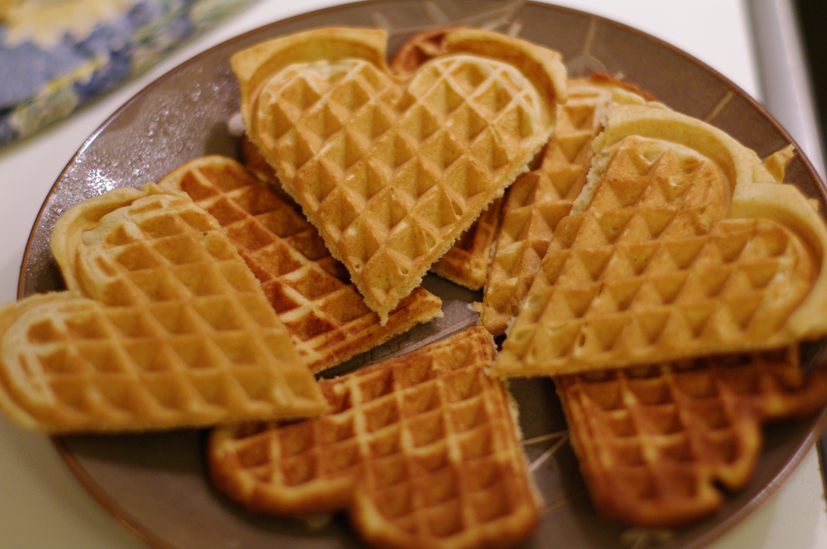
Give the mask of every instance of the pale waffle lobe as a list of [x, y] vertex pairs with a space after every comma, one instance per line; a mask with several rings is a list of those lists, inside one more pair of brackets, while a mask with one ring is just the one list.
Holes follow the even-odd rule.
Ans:
[[290, 203], [247, 171], [241, 164], [227, 157], [210, 156], [194, 160], [171, 172], [159, 182], [159, 186], [184, 191], [199, 205], [216, 218], [259, 281], [271, 304], [290, 332], [298, 352], [313, 372], [322, 371], [378, 346], [415, 325], [441, 316], [441, 300], [423, 288], [417, 288], [391, 312], [386, 326], [380, 325], [378, 315], [368, 308], [343, 266], [331, 256], [315, 228]]
[[369, 29], [318, 29], [267, 42], [236, 54], [231, 62], [242, 89], [242, 114], [249, 137], [273, 167], [284, 189], [300, 204], [309, 221], [318, 228], [332, 254], [346, 266], [368, 305], [386, 322], [388, 313], [419, 283], [430, 267], [527, 166], [553, 131], [556, 102], [565, 99], [565, 71], [558, 54], [522, 41], [486, 31], [460, 30], [448, 36], [448, 53], [424, 65], [414, 76], [402, 79], [391, 74], [385, 63], [386, 33]]
[[[488, 277], [491, 248], [497, 233], [502, 205], [502, 199], [496, 199], [457, 240], [439, 260], [431, 266], [431, 272], [455, 283], [473, 290], [482, 290]], [[447, 35], [457, 27], [444, 27], [416, 34], [399, 47], [389, 61], [389, 69], [396, 74], [406, 76], [414, 74], [422, 65], [438, 56], [446, 54]]]
[[367, 542], [380, 547], [429, 548], [507, 547], [516, 544], [530, 533], [539, 520], [537, 506], [518, 439], [510, 399], [503, 385], [484, 372], [496, 353], [490, 334], [478, 327], [410, 353], [338, 378], [320, 382], [333, 410], [328, 414], [296, 423], [251, 424], [215, 429], [210, 438], [208, 452], [211, 475], [220, 489], [249, 508], [281, 515], [347, 509], [356, 532]]
[[502, 335], [517, 313], [541, 264], [558, 223], [568, 215], [575, 200], [585, 185], [592, 158], [592, 141], [602, 127], [602, 116], [610, 103], [643, 103], [647, 98], [623, 83], [603, 75], [594, 75], [588, 78], [568, 80], [568, 99], [564, 105], [559, 105], [557, 123], [551, 139], [544, 149], [540, 165], [519, 177], [509, 189], [504, 200], [499, 230], [492, 253], [481, 313], [480, 323], [495, 335]]
[[5, 306], [0, 314], [0, 324], [4, 328], [0, 345], [0, 405], [17, 420], [30, 427], [52, 432], [125, 431], [201, 426], [247, 419], [304, 417], [322, 412], [328, 407], [315, 380], [293, 346], [286, 328], [278, 319], [257, 282], [215, 220], [181, 193], [170, 194], [149, 183], [141, 189], [118, 189], [70, 208], [58, 221], [52, 235], [52, 247], [70, 291], [34, 296]]
[[743, 488], [752, 473], [762, 445], [761, 423], [800, 418], [812, 414], [827, 403], [827, 369], [820, 367], [807, 377], [802, 374], [796, 347], [765, 354], [713, 357], [678, 363], [563, 376], [554, 379], [568, 420], [570, 436], [594, 505], [602, 515], [629, 524], [646, 527], [679, 526], [713, 513], [725, 502], [725, 492]]

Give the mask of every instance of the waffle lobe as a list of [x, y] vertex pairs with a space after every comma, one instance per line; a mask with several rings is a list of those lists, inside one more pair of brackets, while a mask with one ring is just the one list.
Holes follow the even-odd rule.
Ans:
[[558, 118], [554, 133], [545, 148], [539, 166], [520, 176], [508, 190], [504, 200], [499, 230], [492, 253], [491, 263], [485, 288], [480, 322], [494, 335], [502, 335], [517, 313], [541, 264], [558, 223], [570, 213], [573, 203], [585, 185], [592, 158], [592, 141], [602, 129], [602, 118], [609, 104], [625, 104], [644, 103], [646, 96], [626, 84], [603, 75], [594, 75], [588, 78], [570, 79], [568, 83], [568, 99], [565, 104], [558, 106]]
[[725, 502], [726, 492], [742, 488], [750, 478], [762, 446], [762, 423], [803, 418], [822, 408], [827, 400], [827, 367], [819, 367], [805, 377], [802, 373], [797, 347], [762, 354], [707, 357], [683, 362], [555, 377], [555, 384], [566, 414], [572, 443], [594, 504], [602, 515], [629, 524], [645, 527], [673, 527], [691, 522], [715, 512]]

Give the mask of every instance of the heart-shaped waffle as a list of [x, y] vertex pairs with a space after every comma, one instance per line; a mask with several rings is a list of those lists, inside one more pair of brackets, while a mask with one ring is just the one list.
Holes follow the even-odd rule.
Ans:
[[503, 383], [488, 376], [484, 370], [492, 363], [496, 350], [490, 333], [477, 326], [450, 338], [344, 376], [319, 381], [333, 409], [330, 413], [303, 421], [287, 423], [258, 423], [215, 428], [208, 443], [208, 459], [211, 476], [219, 489], [252, 510], [285, 515], [317, 513], [347, 508], [356, 531], [373, 546], [399, 549], [509, 547], [526, 537], [538, 523], [537, 501], [517, 435], [511, 400]]
[[587, 185], [574, 203], [571, 214], [559, 221], [544, 259], [493, 369], [497, 375], [550, 375], [668, 361], [705, 355], [777, 348], [827, 333], [827, 273], [825, 269], [827, 233], [823, 219], [795, 186], [777, 182], [790, 150], [780, 151], [763, 165], [756, 155], [719, 130], [697, 120], [665, 109], [642, 106], [611, 107], [603, 133], [594, 141], [595, 156]]
[[[502, 199], [496, 199], [480, 216], [431, 267], [430, 272], [473, 290], [481, 290], [484, 286], [487, 278], [490, 249], [496, 235], [501, 209]], [[293, 203], [292, 198], [284, 192], [274, 171], [251, 141], [244, 135], [242, 139], [241, 149], [245, 168], [258, 179], [268, 184], [273, 191], [288, 202]], [[407, 299], [417, 292], [414, 290]]]
[[819, 367], [805, 378], [801, 371], [796, 345], [782, 350], [752, 355], [710, 357], [677, 363], [559, 376], [555, 382], [568, 422], [570, 437], [593, 502], [600, 513], [607, 517], [642, 527], [678, 526], [710, 514], [721, 507], [726, 499], [721, 487], [731, 491], [742, 488], [750, 478], [762, 446], [761, 423], [805, 417], [822, 408], [827, 400], [827, 368]]
[[51, 432], [118, 431], [201, 426], [248, 419], [305, 417], [327, 410], [327, 404], [314, 377], [296, 352], [285, 325], [279, 320], [255, 278], [215, 219], [181, 193], [165, 192], [152, 183], [140, 189], [117, 189], [71, 208], [56, 222], [51, 246], [70, 291], [33, 296], [5, 306], [0, 313], [0, 404], [11, 416], [27, 426]]
[[367, 29], [328, 28], [309, 31], [269, 41], [234, 55], [231, 63], [241, 85], [241, 112], [250, 138], [273, 167], [283, 187], [299, 203], [308, 219], [316, 226], [334, 256], [346, 266], [368, 305], [386, 322], [388, 313], [417, 286], [429, 268], [520, 173], [524, 172], [553, 130], [557, 101], [565, 100], [565, 70], [557, 53], [498, 33], [459, 29], [446, 36], [446, 54], [427, 63], [409, 78], [392, 76], [385, 62], [386, 32]]

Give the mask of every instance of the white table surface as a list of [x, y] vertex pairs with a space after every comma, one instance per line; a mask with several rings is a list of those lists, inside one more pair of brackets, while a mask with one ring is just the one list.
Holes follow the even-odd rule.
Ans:
[[[64, 121], [23, 142], [0, 149], [0, 234], [4, 240], [0, 252], [0, 302], [14, 301], [24, 247], [38, 211], [50, 187], [78, 148], [119, 106], [153, 80], [200, 51], [240, 33], [288, 16], [344, 2], [327, 0], [282, 1], [272, 0], [255, 4], [202, 37], [185, 45], [145, 74], [133, 80]], [[47, 437], [21, 429], [4, 417], [0, 419], [0, 546], [13, 548], [146, 549], [146, 544], [102, 509], [68, 470]], [[750, 22], [744, 0], [558, 0], [559, 4], [602, 15], [635, 27], [671, 43], [709, 64], [756, 98], [760, 98], [760, 79], [753, 49]], [[817, 455], [812, 449], [776, 494], [743, 522], [712, 545], [710, 549], [766, 549], [777, 548], [822, 549], [827, 546], [827, 513]]]

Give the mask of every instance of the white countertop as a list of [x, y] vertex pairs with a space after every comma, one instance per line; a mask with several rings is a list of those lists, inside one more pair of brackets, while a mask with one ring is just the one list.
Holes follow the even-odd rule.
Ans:
[[[32, 138], [0, 150], [0, 231], [5, 243], [0, 249], [0, 302], [14, 301], [22, 256], [34, 219], [51, 185], [84, 141], [123, 103], [156, 78], [202, 50], [245, 31], [295, 14], [346, 2], [325, 0], [306, 0], [299, 2], [275, 0], [257, 3], [200, 38], [184, 46], [148, 72]], [[17, 548], [146, 549], [146, 544], [103, 510], [68, 470], [47, 437], [21, 429], [4, 417], [0, 418], [0, 546]], [[686, 51], [713, 67], [756, 98], [760, 98], [760, 76], [752, 47], [751, 26], [744, 0], [623, 0], [561, 0], [555, 3], [602, 15], [650, 33]], [[801, 549], [827, 548], [827, 511], [817, 454], [812, 449], [779, 491], [741, 524], [712, 545], [710, 549], [795, 547]]]

